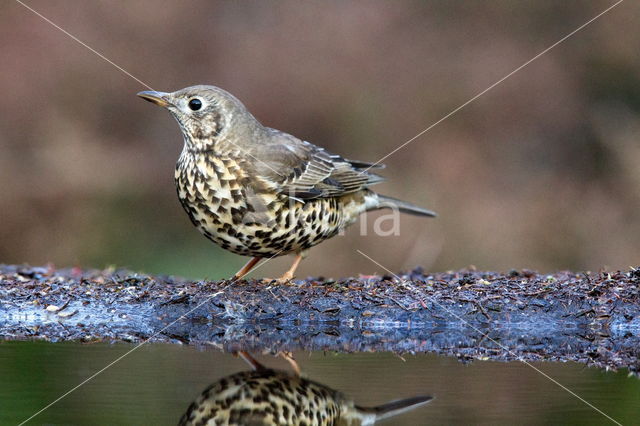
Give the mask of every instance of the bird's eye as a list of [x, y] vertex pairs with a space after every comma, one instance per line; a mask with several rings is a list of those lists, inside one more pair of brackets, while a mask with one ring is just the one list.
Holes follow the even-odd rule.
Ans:
[[202, 106], [202, 102], [201, 100], [197, 98], [192, 98], [188, 103], [189, 108], [194, 111], [200, 110]]

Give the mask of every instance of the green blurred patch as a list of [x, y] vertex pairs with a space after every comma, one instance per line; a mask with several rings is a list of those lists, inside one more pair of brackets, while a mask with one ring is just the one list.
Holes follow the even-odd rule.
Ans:
[[169, 202], [166, 197], [154, 197], [129, 191], [123, 191], [116, 195], [95, 201], [95, 205], [104, 207], [95, 213], [91, 221], [101, 225], [94, 228], [95, 236], [83, 239], [86, 245], [80, 258], [81, 264], [99, 267], [114, 265], [148, 273], [174, 275], [192, 279], [229, 277], [244, 263], [243, 258], [223, 250], [200, 234], [189, 221], [176, 200]]

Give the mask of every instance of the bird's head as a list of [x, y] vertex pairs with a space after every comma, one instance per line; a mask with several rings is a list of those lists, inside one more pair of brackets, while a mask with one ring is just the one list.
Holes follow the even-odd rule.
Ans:
[[189, 87], [170, 93], [151, 91], [144, 91], [137, 94], [141, 98], [168, 109], [180, 125], [185, 141], [189, 149], [196, 151], [207, 151], [213, 149], [217, 142], [228, 137], [230, 133], [241, 133], [250, 129], [258, 123], [239, 100], [229, 93], [215, 86], [198, 85]]

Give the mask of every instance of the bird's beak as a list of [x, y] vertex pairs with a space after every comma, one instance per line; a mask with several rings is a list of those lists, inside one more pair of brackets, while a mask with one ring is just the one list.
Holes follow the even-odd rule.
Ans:
[[173, 106], [168, 100], [169, 94], [164, 92], [150, 91], [143, 91], [138, 93], [137, 92], [137, 96], [142, 97], [141, 98], [160, 106], [164, 107]]

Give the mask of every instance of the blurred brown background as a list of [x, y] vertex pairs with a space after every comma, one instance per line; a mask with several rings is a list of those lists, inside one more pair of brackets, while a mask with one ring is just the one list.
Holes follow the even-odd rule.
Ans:
[[[266, 125], [286, 131], [354, 159], [376, 161], [612, 4], [608, 1], [251, 2], [59, 1], [31, 0], [28, 4], [157, 90], [171, 91], [194, 84], [214, 84], [233, 92]], [[360, 225], [312, 250], [299, 275], [340, 276], [384, 271], [354, 251], [358, 248], [394, 271], [420, 264], [435, 271], [472, 265], [488, 269], [533, 268], [537, 270], [623, 268], [640, 263], [638, 236], [640, 229], [640, 48], [640, 3], [627, 1], [386, 160], [388, 181], [377, 190], [436, 210], [441, 215], [433, 221], [403, 215], [401, 236], [381, 238], [372, 234], [372, 218], [368, 219], [369, 236], [359, 236]], [[92, 267], [115, 265], [148, 272], [215, 278], [231, 274], [246, 261], [211, 244], [194, 229], [178, 203], [173, 182], [173, 168], [182, 144], [178, 127], [168, 113], [138, 99], [134, 93], [145, 88], [14, 1], [0, 4], [0, 262]], [[278, 276], [290, 261], [278, 258], [255, 274]]]

